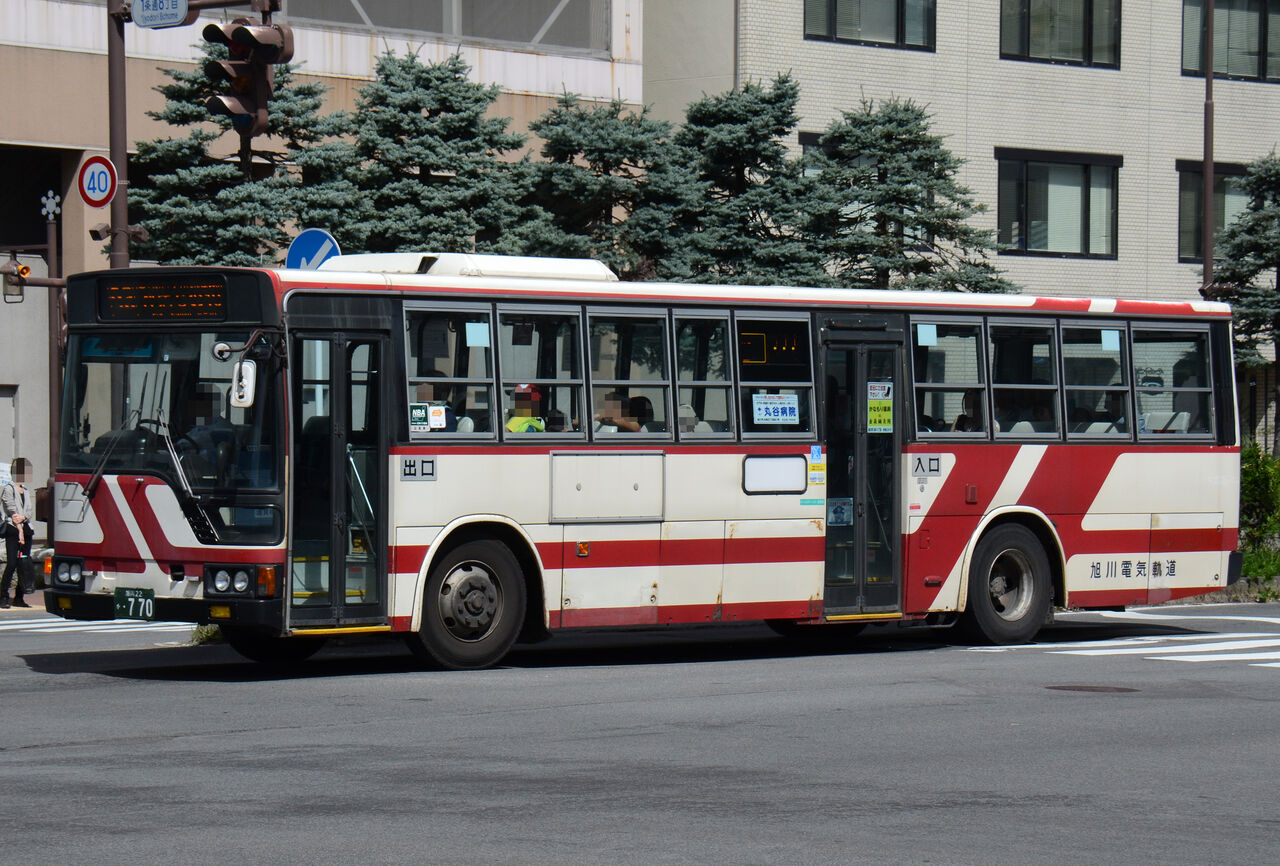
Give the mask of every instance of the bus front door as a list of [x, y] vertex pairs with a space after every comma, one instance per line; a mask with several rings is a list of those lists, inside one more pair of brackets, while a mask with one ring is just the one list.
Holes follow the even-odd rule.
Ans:
[[901, 429], [901, 343], [861, 343], [825, 345], [827, 504], [826, 559], [824, 614], [829, 620], [887, 617], [901, 611], [901, 588], [897, 489]]
[[298, 334], [292, 342], [293, 433], [294, 443], [290, 475], [292, 490], [292, 530], [289, 619], [293, 628], [312, 628], [324, 625], [343, 626], [386, 622], [386, 604], [386, 444], [381, 421], [383, 394], [382, 369], [388, 355], [385, 335], [348, 333]]

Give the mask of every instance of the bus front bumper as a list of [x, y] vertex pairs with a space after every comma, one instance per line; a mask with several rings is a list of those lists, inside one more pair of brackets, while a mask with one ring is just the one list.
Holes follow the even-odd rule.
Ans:
[[[279, 599], [226, 598], [222, 599], [181, 599], [157, 597], [154, 601], [154, 621], [187, 622], [194, 624], [226, 624], [250, 626], [279, 630], [283, 621], [283, 602]], [[44, 593], [45, 609], [50, 614], [73, 620], [108, 621], [117, 619], [114, 596], [110, 595], [46, 589]]]

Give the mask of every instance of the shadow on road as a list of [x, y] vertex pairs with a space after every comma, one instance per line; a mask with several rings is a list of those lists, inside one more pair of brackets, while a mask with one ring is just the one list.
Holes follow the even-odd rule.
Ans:
[[[875, 626], [855, 636], [834, 630], [808, 638], [782, 638], [760, 623], [728, 625], [561, 633], [542, 643], [517, 645], [502, 663], [502, 668], [529, 669], [612, 666], [701, 664], [750, 660], [938, 651], [962, 645], [959, 632], [947, 629], [903, 629], [896, 626]], [[334, 640], [309, 660], [289, 667], [263, 666], [243, 659], [228, 646], [219, 644], [89, 652], [34, 653], [20, 656], [33, 672], [59, 675], [88, 673], [136, 680], [244, 682], [407, 673], [428, 673], [398, 640], [345, 638]], [[1035, 643], [1089, 642], [1130, 637], [1193, 634], [1196, 630], [1177, 626], [1127, 621], [1058, 623], [1043, 630]]]

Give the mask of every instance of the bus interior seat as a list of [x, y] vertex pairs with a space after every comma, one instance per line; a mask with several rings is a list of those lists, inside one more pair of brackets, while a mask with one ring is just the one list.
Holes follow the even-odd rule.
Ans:
[[1037, 432], [1031, 421], [1025, 420], [1021, 420], [1014, 423], [1008, 431], [1011, 435], [1022, 435], [1031, 434]]
[[1145, 420], [1147, 432], [1158, 433], [1187, 433], [1189, 423], [1189, 414], [1185, 411], [1158, 411], [1146, 413]]
[[1119, 432], [1115, 424], [1110, 421], [1095, 421], [1090, 423], [1084, 428], [1083, 432], [1094, 434], [1098, 434], [1115, 433]]
[[706, 433], [715, 432], [715, 428], [708, 422], [704, 420], [698, 420], [694, 425], [693, 432], [702, 433]]
[[475, 425], [474, 419], [465, 415], [457, 418], [456, 428], [456, 432], [461, 433], [474, 433]]

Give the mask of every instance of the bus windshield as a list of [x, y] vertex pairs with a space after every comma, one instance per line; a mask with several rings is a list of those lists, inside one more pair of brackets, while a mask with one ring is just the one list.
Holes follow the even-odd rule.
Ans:
[[[258, 388], [253, 406], [233, 408], [229, 396], [237, 352], [226, 352], [226, 346], [242, 349], [249, 332], [181, 332], [156, 333], [134, 332], [72, 333], [69, 337], [63, 413], [60, 464], [65, 471], [124, 473], [147, 473], [163, 476], [180, 489], [219, 494], [268, 490], [278, 487], [280, 405], [268, 383], [276, 380], [276, 363], [269, 345], [260, 341], [247, 355], [257, 363]], [[213, 347], [226, 343], [216, 355]]]

